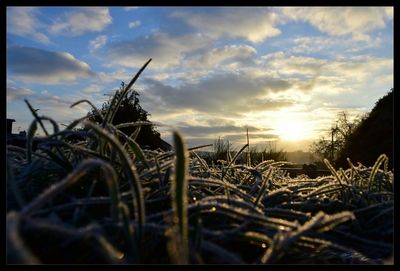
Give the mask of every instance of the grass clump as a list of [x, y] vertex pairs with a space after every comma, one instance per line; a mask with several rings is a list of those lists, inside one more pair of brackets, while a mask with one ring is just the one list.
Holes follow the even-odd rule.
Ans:
[[[27, 101], [28, 106], [35, 118], [29, 131], [30, 136], [26, 148], [7, 146], [7, 262], [12, 263], [34, 264], [43, 263], [171, 264], [384, 264], [393, 254], [393, 190], [394, 174], [387, 169], [387, 156], [381, 155], [373, 167], [361, 165], [356, 166], [348, 159], [349, 168], [336, 170], [325, 160], [333, 175], [312, 179], [304, 175], [292, 178], [279, 167], [289, 162], [269, 160], [256, 163], [245, 158], [246, 163], [238, 164], [239, 158], [244, 155], [247, 144], [232, 157], [228, 151], [219, 165], [209, 164], [195, 152], [208, 145], [188, 149], [180, 132], [173, 132], [174, 149], [170, 151], [141, 149], [135, 140], [138, 132], [129, 136], [118, 129], [127, 126], [137, 126], [137, 132], [145, 122], [130, 123], [113, 126], [111, 122], [120, 101], [115, 100], [105, 116], [101, 115], [103, 122], [99, 125], [87, 120], [88, 116], [74, 121], [61, 132], [55, 124], [53, 134], [46, 133], [46, 140], [33, 151], [31, 147], [31, 140], [38, 123], [43, 129], [42, 120], [53, 120], [38, 116]], [[150, 61], [147, 61], [122, 94], [126, 95]], [[75, 143], [68, 142], [68, 135], [79, 133], [84, 139]], [[84, 132], [78, 132], [73, 128], [82, 123], [88, 129]], [[85, 102], [93, 106], [89, 101], [83, 100], [74, 104]]]

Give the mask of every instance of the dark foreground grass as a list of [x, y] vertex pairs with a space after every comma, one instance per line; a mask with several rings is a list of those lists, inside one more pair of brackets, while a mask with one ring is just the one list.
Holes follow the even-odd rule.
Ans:
[[[100, 125], [81, 119], [74, 122], [64, 130], [60, 130], [51, 118], [35, 115], [28, 135], [33, 135], [38, 123], [45, 130], [42, 121], [50, 121], [54, 127], [53, 135], [46, 131], [47, 139], [35, 152], [31, 149], [32, 140], [27, 140], [26, 149], [7, 145], [7, 262], [25, 264], [48, 263], [169, 264], [367, 264], [383, 264], [393, 255], [393, 173], [387, 169], [388, 158], [382, 154], [371, 168], [360, 164], [355, 165], [349, 160], [349, 168], [336, 170], [325, 160], [333, 175], [312, 179], [304, 175], [292, 178], [279, 167], [286, 163], [270, 160], [254, 165], [249, 158], [246, 165], [239, 165], [234, 162], [242, 153], [218, 166], [210, 165], [196, 153], [197, 148], [188, 149], [179, 132], [173, 132], [174, 151], [143, 150], [134, 142], [135, 132], [131, 138], [110, 123], [115, 111], [109, 111]], [[73, 144], [67, 137], [76, 133], [86, 139]], [[87, 129], [86, 133], [73, 129], [81, 122]], [[132, 86], [149, 62], [147, 62], [128, 86]], [[149, 123], [130, 123], [138, 128]], [[114, 100], [113, 104], [118, 105], [120, 101]]]

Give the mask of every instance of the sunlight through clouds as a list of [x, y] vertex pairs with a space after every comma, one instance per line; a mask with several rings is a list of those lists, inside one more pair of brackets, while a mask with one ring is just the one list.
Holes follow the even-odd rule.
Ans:
[[[7, 9], [7, 104], [14, 118], [19, 118], [16, 108], [21, 105], [22, 97], [27, 97], [50, 112], [63, 104], [63, 116], [78, 117], [88, 108], [82, 107], [71, 113], [67, 113], [67, 104], [62, 102], [87, 98], [99, 106], [108, 99], [108, 95], [120, 87], [122, 81], [128, 82], [146, 61], [153, 59], [134, 86], [143, 108], [151, 114], [150, 119], [181, 128], [189, 137], [189, 144], [212, 142], [216, 137], [226, 133], [235, 145], [243, 142], [243, 127], [253, 127], [253, 141], [264, 145], [267, 140], [274, 140], [283, 146], [307, 150], [309, 143], [320, 135], [320, 131], [327, 129], [339, 111], [361, 114], [371, 109], [376, 101], [393, 87], [393, 7], [302, 7], [13, 7]], [[167, 137], [168, 131], [160, 127], [162, 137]]]

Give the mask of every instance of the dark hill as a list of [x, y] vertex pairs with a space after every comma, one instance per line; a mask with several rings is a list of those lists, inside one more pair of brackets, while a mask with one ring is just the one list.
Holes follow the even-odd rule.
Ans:
[[393, 96], [394, 89], [392, 88], [388, 93], [377, 102], [371, 112], [364, 118], [356, 129], [350, 136], [336, 162], [338, 167], [339, 166], [346, 168], [348, 167], [346, 159], [348, 157], [354, 162], [360, 162], [366, 166], [372, 166], [378, 157], [383, 153], [389, 157], [389, 167], [393, 169], [393, 144], [394, 134], [393, 130], [394, 122], [394, 110]]

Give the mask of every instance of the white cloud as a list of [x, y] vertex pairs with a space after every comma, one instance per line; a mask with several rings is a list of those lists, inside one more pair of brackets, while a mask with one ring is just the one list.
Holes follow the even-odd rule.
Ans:
[[131, 76], [132, 78], [132, 74], [128, 73], [128, 71], [124, 68], [120, 68], [122, 69], [113, 70], [115, 71], [107, 73], [103, 72], [99, 72], [97, 75], [97, 78], [102, 82], [108, 83], [111, 82], [117, 81], [121, 82], [122, 81], [127, 81]]
[[100, 85], [94, 84], [90, 84], [89, 86], [82, 90], [82, 92], [90, 94], [91, 93], [98, 93], [102, 91], [103, 89], [104, 91], [104, 87]]
[[393, 14], [394, 10], [393, 7], [385, 7], [384, 12], [385, 10], [386, 15], [389, 19], [393, 20]]
[[291, 75], [295, 74], [306, 75], [310, 75], [314, 76], [318, 74], [323, 70], [323, 66], [329, 62], [327, 60], [310, 57], [287, 55], [283, 52], [275, 52], [261, 57], [262, 60], [267, 67], [267, 69], [272, 69], [279, 74], [284, 75]]
[[90, 41], [89, 48], [90, 51], [93, 52], [97, 50], [98, 49], [102, 48], [107, 42], [107, 36], [105, 35], [101, 35], [97, 37], [94, 40]]
[[311, 57], [295, 56], [281, 51], [266, 55], [261, 58], [260, 64], [265, 65], [266, 69], [273, 71], [279, 75], [306, 75], [318, 80], [324, 79], [329, 81], [334, 80], [335, 84], [349, 82], [362, 82], [372, 76], [376, 76], [382, 71], [386, 71], [391, 72], [393, 67], [393, 61], [392, 59], [369, 56], [370, 55], [364, 55], [340, 57], [339, 56], [332, 60]]
[[124, 7], [124, 10], [127, 11], [138, 9], [140, 7]]
[[201, 35], [193, 35], [193, 34], [174, 37], [164, 33], [156, 32], [144, 37], [138, 37], [137, 39], [120, 42], [112, 46], [109, 51], [109, 58], [111, 63], [121, 65], [127, 67], [140, 67], [150, 58], [154, 58], [149, 67], [150, 69], [155, 68], [163, 69], [179, 65], [184, 57], [184, 54], [196, 49], [203, 47], [210, 41]]
[[39, 13], [38, 9], [34, 7], [8, 7], [7, 10], [7, 32], [20, 36], [25, 37], [29, 37], [36, 41], [46, 44], [50, 42], [49, 38], [44, 34], [40, 31], [46, 26], [42, 23], [41, 23], [38, 17]]
[[240, 38], [244, 38], [254, 43], [258, 43], [275, 36], [279, 35], [282, 32], [274, 26], [278, 21], [278, 15], [271, 9], [255, 7], [241, 8], [225, 8], [214, 9], [214, 8], [207, 9], [203, 12], [189, 11], [176, 11], [171, 14], [171, 17], [180, 18], [198, 31], [215, 39], [222, 37]]
[[143, 93], [143, 97], [151, 101], [150, 103], [156, 104], [155, 110], [171, 109], [181, 111], [182, 109], [209, 114], [219, 114], [224, 117], [229, 116], [239, 116], [248, 112], [264, 110], [264, 111], [273, 110], [291, 105], [293, 101], [280, 99], [274, 100], [267, 98], [268, 93], [284, 91], [291, 87], [291, 83], [287, 81], [263, 76], [259, 77], [255, 77], [242, 73], [232, 73], [217, 73], [204, 78], [195, 83], [187, 82], [177, 86], [167, 85], [157, 81], [145, 78], [145, 89]]
[[357, 52], [365, 49], [372, 48], [376, 48], [382, 45], [383, 40], [381, 36], [371, 36], [360, 33], [354, 33], [352, 40], [342, 36], [309, 36], [297, 37], [290, 39], [289, 44], [293, 46], [287, 50], [298, 55], [298, 53], [314, 54], [318, 52], [323, 52], [329, 55], [332, 55]]
[[382, 71], [387, 72], [392, 75], [393, 71], [393, 59], [374, 57], [366, 55], [359, 55], [361, 56], [356, 56], [344, 58], [339, 58], [335, 61], [329, 63], [323, 68], [327, 70], [326, 75], [334, 75], [339, 77], [344, 78], [351, 82], [363, 82], [369, 79], [374, 77], [378, 77]]
[[216, 48], [207, 51], [201, 54], [197, 54], [189, 58], [186, 65], [193, 68], [203, 68], [207, 69], [209, 68], [213, 68], [221, 63], [236, 63], [234, 62], [246, 63], [248, 64], [253, 61], [254, 58], [257, 53], [256, 49], [250, 46], [246, 45], [227, 45], [221, 48]]
[[137, 27], [141, 25], [141, 21], [139, 20], [135, 20], [137, 21], [133, 21], [128, 24], [129, 28], [133, 28]]
[[17, 99], [22, 99], [28, 96], [30, 96], [34, 94], [34, 93], [32, 90], [24, 88], [11, 87], [7, 87], [7, 92], [6, 90], [7, 98], [7, 102], [10, 102]]
[[55, 23], [50, 27], [50, 32], [54, 34], [66, 34], [76, 36], [84, 34], [88, 32], [100, 32], [112, 23], [112, 17], [110, 16], [108, 8], [102, 7], [81, 7], [77, 8], [74, 8], [74, 11], [66, 13], [61, 19], [57, 19]]
[[363, 34], [365, 40], [365, 35], [369, 32], [376, 29], [383, 29], [386, 25], [386, 21], [393, 19], [393, 11], [391, 8], [379, 7], [306, 7], [284, 7], [281, 12], [291, 20], [304, 21], [308, 22], [322, 32], [327, 33], [331, 35], [338, 36], [350, 34], [359, 39]]
[[7, 48], [7, 67], [10, 76], [26, 82], [33, 82], [43, 84], [51, 84], [70, 83], [82, 78], [94, 76], [94, 73], [88, 64], [82, 61], [77, 59], [69, 53], [65, 52], [54, 52], [31, 47], [17, 46], [11, 46]]

